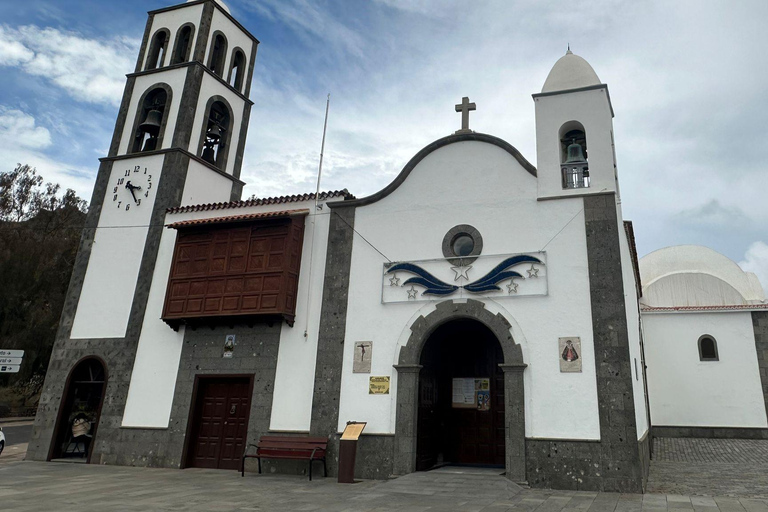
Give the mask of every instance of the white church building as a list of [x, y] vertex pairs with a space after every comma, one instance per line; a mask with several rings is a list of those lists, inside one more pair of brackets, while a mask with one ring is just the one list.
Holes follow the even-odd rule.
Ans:
[[[233, 18], [221, 1], [196, 0], [150, 12], [135, 71], [129, 74], [108, 156], [102, 157], [27, 456], [34, 460], [85, 460], [93, 464], [237, 469], [246, 446], [266, 434], [329, 437], [328, 474], [335, 475], [339, 434], [349, 420], [368, 422], [358, 445], [356, 477], [381, 479], [447, 464], [498, 466], [512, 480], [536, 487], [642, 492], [648, 474], [652, 436], [768, 437], [768, 305], [758, 280], [725, 257], [703, 247], [671, 247], [637, 259], [632, 224], [622, 217], [612, 121], [615, 113], [607, 87], [584, 59], [569, 52], [556, 63], [535, 95], [536, 166], [505, 140], [469, 129], [470, 100], [458, 104], [463, 128], [436, 141], [428, 141], [384, 190], [360, 199], [345, 190], [242, 201], [240, 173], [252, 102], [249, 97], [258, 40]], [[89, 442], [72, 447], [71, 424], [79, 414], [90, 422]], [[302, 472], [307, 464], [264, 460], [267, 471]]]

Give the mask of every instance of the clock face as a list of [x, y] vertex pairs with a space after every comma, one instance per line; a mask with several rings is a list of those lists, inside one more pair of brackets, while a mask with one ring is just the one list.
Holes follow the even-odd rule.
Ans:
[[141, 208], [142, 201], [151, 205], [150, 197], [154, 192], [155, 183], [150, 170], [145, 166], [137, 165], [130, 169], [125, 169], [123, 175], [118, 177], [113, 185], [112, 194], [112, 201], [118, 210], [128, 211], [134, 208]]

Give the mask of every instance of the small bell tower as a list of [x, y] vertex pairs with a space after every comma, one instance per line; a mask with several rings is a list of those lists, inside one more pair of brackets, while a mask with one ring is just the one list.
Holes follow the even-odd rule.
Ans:
[[618, 191], [615, 156], [613, 145], [613, 112], [607, 85], [602, 83], [587, 61], [569, 51], [559, 59], [550, 72], [540, 93], [534, 95], [536, 123], [538, 185], [538, 195], [540, 199], [576, 196]]
[[150, 12], [134, 72], [129, 74], [108, 156], [102, 158], [92, 199], [89, 220], [94, 226], [89, 244], [88, 264], [71, 330], [71, 338], [128, 338], [140, 332], [139, 321], [146, 303], [146, 291], [142, 287], [142, 280], [152, 280], [146, 271], [154, 267], [167, 208], [185, 205], [228, 201], [241, 198], [243, 182], [239, 179], [251, 106], [249, 96], [258, 42], [232, 15], [222, 0], [192, 0]]

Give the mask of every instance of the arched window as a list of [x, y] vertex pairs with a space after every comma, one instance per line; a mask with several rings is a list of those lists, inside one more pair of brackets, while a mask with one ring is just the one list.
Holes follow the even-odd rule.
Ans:
[[560, 148], [560, 157], [562, 177], [562, 185], [564, 189], [584, 188], [589, 187], [590, 183], [588, 164], [587, 142], [584, 127], [578, 121], [570, 121], [562, 126], [559, 132]]
[[177, 64], [189, 61], [191, 55], [194, 31], [194, 25], [190, 24], [185, 24], [177, 32], [174, 51], [171, 64]]
[[702, 361], [718, 361], [719, 357], [716, 340], [710, 335], [703, 335], [698, 339], [698, 344], [700, 359]]
[[233, 52], [229, 74], [228, 83], [239, 92], [241, 91], [244, 80], [245, 68], [245, 53], [240, 49], [236, 47]]
[[101, 410], [107, 382], [107, 374], [104, 362], [96, 356], [89, 356], [79, 361], [70, 372], [65, 385], [54, 433], [53, 443], [50, 449], [48, 459], [75, 458], [89, 460], [99, 423]]
[[137, 113], [134, 132], [135, 136], [131, 148], [131, 152], [138, 152], [151, 151], [161, 148], [163, 134], [167, 118], [168, 105], [170, 104], [169, 86], [157, 84], [146, 93], [141, 102]]
[[153, 36], [145, 68], [147, 70], [155, 69], [163, 66], [165, 56], [169, 37], [169, 31], [166, 29], [160, 29]]
[[216, 32], [213, 38], [212, 48], [211, 48], [208, 67], [216, 74], [219, 76], [223, 76], [225, 60], [226, 58], [227, 43], [226, 39], [222, 33]]
[[201, 135], [201, 154], [202, 159], [214, 165], [220, 169], [225, 170], [226, 166], [226, 159], [228, 151], [228, 146], [231, 135], [231, 110], [229, 106], [223, 98], [217, 96], [210, 99], [209, 101], [204, 131]]

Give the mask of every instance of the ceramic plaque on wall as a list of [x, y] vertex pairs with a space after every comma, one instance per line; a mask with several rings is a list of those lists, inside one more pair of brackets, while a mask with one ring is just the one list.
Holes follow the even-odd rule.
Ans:
[[372, 349], [372, 341], [357, 341], [354, 345], [353, 373], [371, 373]]
[[558, 339], [560, 370], [562, 372], [582, 372], [581, 346], [580, 337], [562, 337]]

